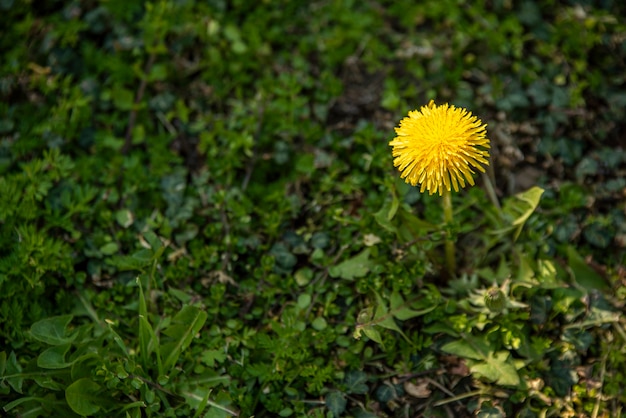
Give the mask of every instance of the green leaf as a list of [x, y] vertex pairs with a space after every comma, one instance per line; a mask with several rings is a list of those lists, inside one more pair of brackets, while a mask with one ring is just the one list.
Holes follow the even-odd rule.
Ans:
[[120, 271], [133, 270], [140, 270], [152, 264], [153, 258], [153, 250], [143, 248], [130, 255], [116, 255], [111, 257], [106, 260], [107, 264], [117, 267]]
[[603, 277], [590, 267], [586, 263], [573, 246], [568, 246], [566, 250], [569, 266], [573, 275], [574, 280], [581, 286], [587, 290], [591, 290], [596, 289], [605, 291], [609, 289]]
[[381, 296], [376, 292], [376, 296], [377, 304], [376, 309], [372, 323], [383, 327], [389, 329], [400, 332], [401, 334], [401, 331], [393, 317], [389, 312], [385, 302]]
[[345, 398], [341, 392], [334, 391], [327, 394], [325, 398], [325, 403], [328, 410], [332, 413], [334, 417], [340, 417], [346, 409], [347, 402]]
[[[50, 416], [50, 411], [51, 396], [49, 395], [43, 398], [34, 396], [19, 398], [6, 404], [2, 409], [7, 412], [21, 405], [18, 416], [21, 418], [34, 418]], [[43, 404], [47, 404], [48, 410], [44, 409]], [[59, 411], [55, 411], [57, 416]]]
[[365, 276], [370, 270], [373, 263], [369, 260], [370, 251], [369, 247], [357, 255], [338, 264], [329, 268], [329, 273], [332, 278], [341, 278], [349, 280]]
[[392, 202], [386, 201], [382, 206], [379, 211], [374, 214], [375, 219], [379, 225], [388, 231], [393, 233], [397, 235], [399, 234], [397, 228], [392, 221], [397, 211], [399, 206], [399, 202], [398, 198], [394, 194]]
[[115, 217], [118, 224], [124, 228], [127, 228], [132, 225], [134, 221], [134, 217], [132, 212], [130, 210], [126, 209], [120, 209], [122, 210], [118, 210], [115, 214]]
[[102, 397], [99, 393], [101, 387], [90, 379], [88, 378], [82, 378], [69, 385], [65, 391], [66, 400], [71, 409], [76, 413], [82, 416], [87, 416], [96, 414], [101, 409], [100, 405]]
[[22, 367], [18, 362], [15, 353], [12, 351], [9, 356], [6, 365], [6, 375], [4, 375], [6, 380], [13, 389], [14, 390], [19, 393], [22, 393], [22, 387], [24, 378], [22, 374]]
[[131, 110], [133, 106], [134, 100], [132, 91], [115, 85], [112, 95], [113, 101], [115, 106], [119, 109], [125, 111]]
[[486, 358], [488, 352], [490, 351], [490, 347], [484, 342], [472, 336], [470, 336], [446, 344], [441, 347], [442, 350], [448, 353], [461, 357], [470, 359], [481, 360]]
[[318, 317], [313, 320], [311, 324], [312, 328], [318, 331], [321, 331], [327, 328], [328, 324], [325, 318], [323, 317]]
[[525, 223], [535, 210], [539, 203], [541, 197], [544, 192], [542, 188], [535, 186], [528, 190], [517, 194], [511, 197], [504, 202], [503, 211], [508, 217], [512, 219], [511, 226], [514, 231], [514, 241], [518, 238]]
[[141, 283], [141, 282], [138, 278], [137, 282], [139, 289], [138, 313], [139, 315], [139, 339], [140, 353], [143, 367], [148, 370], [152, 364], [151, 358], [152, 353], [156, 351], [157, 357], [157, 367], [160, 376], [163, 372], [162, 367], [162, 360], [160, 355], [158, 341], [155, 332], [148, 319], [147, 304]]
[[377, 306], [372, 323], [379, 326], [395, 331], [402, 335], [409, 343], [410, 341], [406, 335], [402, 331], [399, 327], [395, 320], [393, 316], [388, 310], [385, 302], [381, 296], [377, 292], [376, 294]]
[[474, 373], [480, 374], [489, 380], [505, 386], [518, 386], [520, 382], [519, 376], [515, 368], [508, 359], [509, 359], [509, 352], [505, 351], [501, 351], [494, 354], [490, 353], [484, 361], [471, 366], [470, 370]]
[[209, 367], [214, 368], [216, 363], [223, 363], [227, 356], [224, 350], [218, 350], [214, 349], [212, 350], [205, 350], [202, 352], [201, 361]]
[[76, 334], [69, 336], [67, 334], [67, 327], [73, 318], [73, 315], [63, 315], [61, 316], [51, 317], [39, 321], [33, 324], [30, 329], [31, 335], [36, 339], [50, 345], [59, 345], [71, 343], [75, 339]]
[[161, 353], [163, 357], [163, 367], [166, 374], [175, 365], [182, 351], [190, 345], [192, 340], [202, 327], [208, 317], [207, 313], [194, 306], [185, 306], [172, 320], [171, 325], [164, 330], [163, 334], [169, 336], [171, 341], [161, 346]]
[[65, 361], [65, 357], [72, 344], [68, 343], [60, 345], [51, 347], [45, 350], [38, 356], [37, 361], [37, 366], [46, 369], [60, 369], [68, 367], [72, 365], [72, 363], [68, 363]]
[[310, 305], [312, 298], [310, 294], [306, 293], [301, 293], [303, 294], [298, 295], [296, 306], [301, 309], [305, 309]]
[[347, 372], [344, 379], [344, 383], [346, 387], [346, 392], [353, 394], [366, 394], [369, 390], [367, 383], [367, 374], [362, 371], [358, 370], [352, 370]]
[[429, 232], [437, 229], [434, 225], [419, 218], [412, 213], [403, 205], [401, 205], [399, 200], [395, 193], [391, 202], [386, 201], [378, 212], [373, 216], [379, 225], [388, 231], [395, 234], [401, 241], [409, 241], [414, 239], [419, 236], [423, 236]]
[[108, 256], [116, 253], [119, 251], [119, 247], [117, 243], [113, 242], [110, 242], [100, 247], [100, 252], [103, 254]]
[[163, 245], [161, 241], [157, 235], [152, 231], [147, 231], [143, 236], [144, 238], [149, 244], [153, 252], [156, 253], [163, 247]]
[[391, 312], [393, 316], [400, 320], [405, 320], [419, 316], [423, 315], [435, 309], [437, 305], [433, 303], [432, 306], [426, 308], [418, 311], [409, 308], [407, 304], [402, 297], [399, 292], [395, 291], [390, 295], [390, 304]]

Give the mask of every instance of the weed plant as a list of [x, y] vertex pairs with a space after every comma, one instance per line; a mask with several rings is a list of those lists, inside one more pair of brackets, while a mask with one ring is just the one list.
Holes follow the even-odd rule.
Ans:
[[[624, 416], [626, 369], [626, 176], [626, 28], [624, 3], [617, 1], [335, 1], [59, 1], [0, 0], [0, 365], [0, 409], [10, 416], [181, 417], [447, 417]], [[403, 182], [394, 166], [390, 142], [402, 117], [432, 100], [468, 109], [485, 123], [491, 149], [485, 177], [476, 177], [477, 185], [451, 194], [452, 217], [443, 218], [440, 199]], [[446, 262], [446, 243], [454, 243], [454, 267]]]

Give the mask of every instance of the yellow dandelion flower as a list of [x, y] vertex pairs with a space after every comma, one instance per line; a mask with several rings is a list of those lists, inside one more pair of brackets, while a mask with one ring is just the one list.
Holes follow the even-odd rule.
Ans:
[[427, 106], [422, 106], [420, 110], [409, 111], [409, 115], [400, 121], [400, 126], [394, 129], [397, 135], [390, 143], [394, 164], [398, 168], [406, 182], [414, 186], [421, 184], [420, 192], [428, 190], [428, 194], [450, 192], [452, 187], [457, 193], [460, 187], [465, 187], [466, 180], [470, 185], [474, 185], [473, 167], [484, 173], [483, 164], [488, 165], [490, 143], [486, 136], [486, 125], [464, 108], [459, 108], [445, 104], [437, 107], [432, 99]]

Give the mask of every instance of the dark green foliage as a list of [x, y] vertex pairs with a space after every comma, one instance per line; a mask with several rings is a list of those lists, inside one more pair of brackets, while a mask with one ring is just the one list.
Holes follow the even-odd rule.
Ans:
[[[267, 1], [39, 2], [0, 0], [0, 381], [0, 406], [15, 416], [355, 416], [511, 416], [613, 416], [626, 401], [623, 385], [626, 361], [624, 320], [626, 244], [624, 123], [626, 104], [626, 10], [621, 2], [487, 1]], [[440, 200], [405, 184], [391, 167], [390, 141], [396, 121], [432, 98], [468, 108], [485, 122], [492, 143], [491, 176], [502, 205], [496, 207], [480, 185], [454, 195], [454, 223], [443, 224]], [[442, 243], [452, 236], [458, 251], [457, 277], [444, 277]]]

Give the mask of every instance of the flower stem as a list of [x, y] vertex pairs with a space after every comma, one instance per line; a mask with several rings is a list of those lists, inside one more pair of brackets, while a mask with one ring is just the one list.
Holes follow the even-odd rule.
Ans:
[[[446, 264], [448, 271], [450, 277], [453, 277], [456, 269], [455, 250], [454, 242], [453, 242], [448, 235], [445, 242], [445, 252]], [[444, 190], [443, 197], [443, 201], [444, 221], [448, 226], [452, 223], [453, 219], [453, 214], [451, 198], [451, 192]]]

